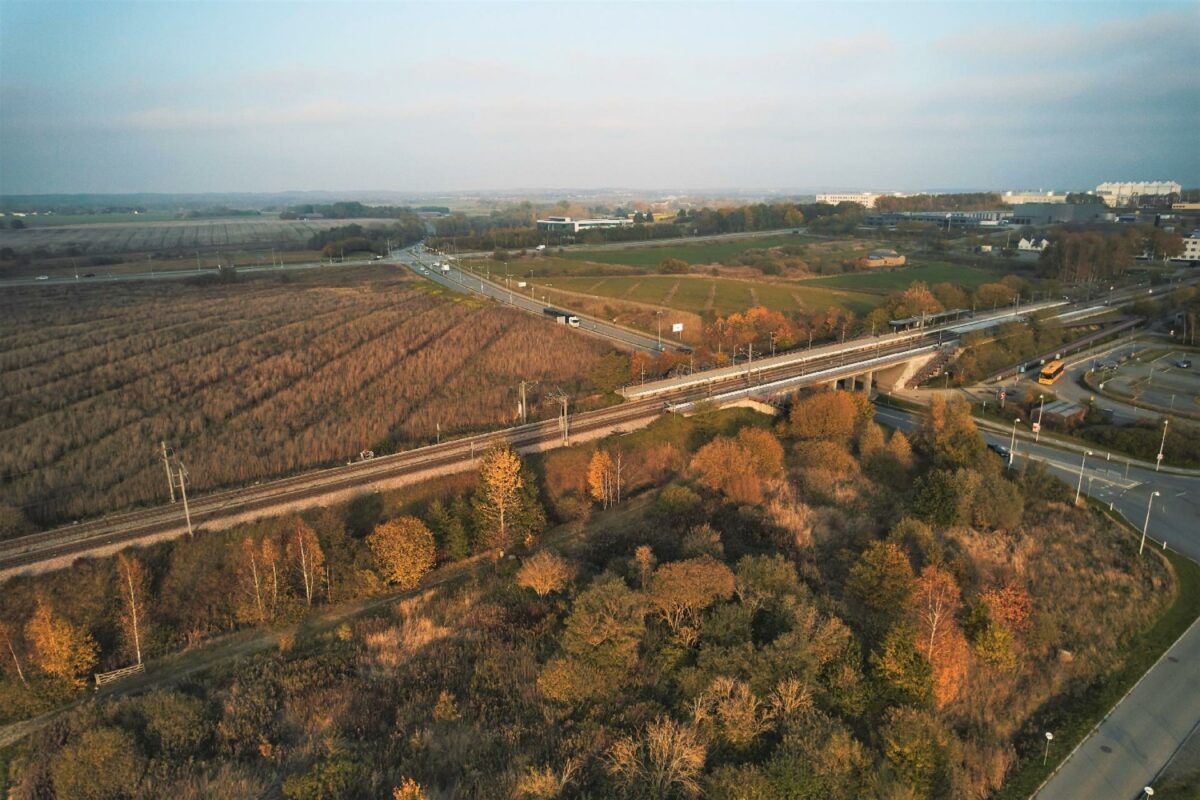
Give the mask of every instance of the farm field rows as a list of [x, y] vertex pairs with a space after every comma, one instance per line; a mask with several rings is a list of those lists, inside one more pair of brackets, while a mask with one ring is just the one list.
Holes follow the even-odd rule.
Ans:
[[29, 252], [42, 247], [52, 255], [65, 255], [71, 247], [83, 254], [91, 255], [136, 252], [202, 251], [223, 248], [267, 249], [304, 247], [312, 234], [334, 227], [352, 224], [386, 224], [388, 220], [288, 220], [238, 217], [226, 219], [217, 219], [30, 227], [23, 230], [0, 229], [0, 248], [8, 247], [18, 252]]
[[930, 263], [906, 268], [885, 271], [859, 272], [813, 279], [807, 284], [853, 290], [901, 291], [917, 280], [931, 285], [943, 282], [949, 282], [969, 290], [986, 283], [997, 281], [1004, 273], [971, 267], [941, 263]]
[[682, 260], [690, 264], [721, 263], [748, 249], [773, 247], [803, 244], [820, 240], [814, 237], [791, 234], [766, 236], [759, 238], [744, 238], [722, 242], [682, 243], [677, 240], [667, 240], [662, 246], [644, 246], [626, 249], [564, 252], [559, 257], [563, 259], [608, 264], [622, 264], [645, 268], [657, 266], [664, 259], [673, 258]]
[[47, 524], [160, 499], [167, 493], [157, 442], [164, 440], [181, 452], [196, 490], [243, 484], [317, 465], [344, 462], [364, 449], [388, 449], [432, 439], [439, 423], [443, 434], [506, 423], [513, 417], [515, 381], [529, 378], [576, 392], [605, 346], [516, 311], [449, 300], [385, 266], [316, 271], [282, 282], [273, 277], [227, 285], [196, 286], [175, 282], [143, 282], [102, 287], [34, 287], [5, 291], [0, 302], [0, 502], [21, 508], [36, 522]]
[[708, 311], [721, 315], [742, 311], [753, 306], [762, 305], [781, 311], [813, 311], [833, 306], [863, 314], [878, 304], [878, 298], [867, 294], [812, 286], [812, 282], [771, 282], [700, 276], [670, 275], [648, 275], [644, 276], [576, 277], [558, 277], [537, 285], [539, 292], [545, 285], [551, 293], [556, 288], [578, 293], [664, 306], [698, 314]]

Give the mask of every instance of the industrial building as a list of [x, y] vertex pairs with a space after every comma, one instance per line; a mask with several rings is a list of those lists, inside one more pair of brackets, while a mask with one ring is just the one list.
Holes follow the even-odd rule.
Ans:
[[894, 226], [901, 222], [922, 222], [931, 223], [947, 228], [997, 227], [1005, 223], [1010, 212], [1003, 210], [983, 210], [979, 211], [924, 211], [877, 213], [867, 215], [864, 220], [865, 224], [877, 226]]
[[865, 192], [859, 193], [838, 193], [816, 194], [816, 202], [833, 205], [845, 202], [857, 203], [869, 209], [874, 207], [875, 202], [881, 195], [877, 193]]
[[1016, 205], [1012, 211], [1011, 222], [1015, 225], [1041, 225], [1079, 223], [1099, 221], [1115, 221], [1115, 217], [1109, 212], [1106, 204], [1096, 203], [1068, 204], [1049, 203], [1024, 203]]
[[1005, 191], [1001, 198], [1005, 203], [1011, 206], [1024, 203], [1065, 203], [1067, 197], [1065, 193], [1022, 191]]
[[619, 218], [579, 219], [563, 216], [552, 216], [545, 219], [537, 219], [537, 229], [541, 231], [564, 233], [576, 233], [587, 230], [620, 227], [632, 225], [632, 220]]
[[1096, 189], [1096, 194], [1101, 197], [1108, 206], [1118, 206], [1130, 204], [1135, 198], [1147, 196], [1162, 196], [1180, 193], [1182, 188], [1179, 183], [1171, 181], [1157, 181], [1153, 182], [1106, 182], [1099, 185]]

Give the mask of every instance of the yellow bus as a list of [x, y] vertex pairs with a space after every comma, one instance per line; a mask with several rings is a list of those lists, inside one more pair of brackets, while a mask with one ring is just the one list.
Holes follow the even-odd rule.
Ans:
[[1042, 369], [1037, 380], [1041, 384], [1053, 384], [1064, 374], [1065, 368], [1064, 362], [1060, 360], [1055, 360], [1046, 364]]

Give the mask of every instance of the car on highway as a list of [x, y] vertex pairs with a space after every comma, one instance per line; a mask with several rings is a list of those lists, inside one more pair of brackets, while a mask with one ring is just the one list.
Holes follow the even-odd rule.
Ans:
[[1009, 449], [1002, 445], [994, 443], [989, 443], [987, 446], [989, 450], [1003, 459], [1007, 460], [1010, 454]]
[[41, 276], [37, 276], [36, 280], [41, 281], [49, 280], [49, 276], [47, 275], [39, 275]]
[[95, 273], [86, 273], [81, 277], [88, 278], [93, 278], [95, 277]]

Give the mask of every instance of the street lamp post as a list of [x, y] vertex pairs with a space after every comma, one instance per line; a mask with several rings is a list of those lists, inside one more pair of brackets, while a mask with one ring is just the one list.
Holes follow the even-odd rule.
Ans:
[[1053, 734], [1048, 731], [1043, 735], [1045, 735], [1046, 745], [1045, 747], [1043, 764], [1046, 765], [1048, 758], [1048, 751], [1050, 744], [1053, 739]]
[[1081, 463], [1077, 487], [1077, 491], [1075, 497], [1075, 502], [1077, 505], [1081, 493], [1084, 470], [1084, 466], [1087, 457], [1093, 455], [1093, 451], [1086, 451], [1081, 459]]
[[1019, 416], [1013, 420], [1012, 431], [1010, 442], [1008, 466], [1012, 468], [1015, 456], [1015, 436], [1017, 425], [1020, 421]]
[[1164, 418], [1163, 425], [1163, 434], [1159, 451], [1156, 458], [1156, 472], [1160, 471], [1161, 464], [1163, 460], [1164, 456], [1165, 439], [1169, 422], [1170, 421]]
[[1154, 498], [1160, 496], [1160, 491], [1153, 491], [1149, 496], [1146, 515], [1143, 528], [1139, 550], [1139, 555], [1141, 555], [1143, 551], [1148, 529], [1148, 525], [1151, 513], [1151, 510]]
[[1039, 396], [1040, 403], [1037, 424], [1035, 428], [1035, 442], [1040, 441], [1040, 431], [1042, 424], [1042, 420], [1044, 409], [1044, 393]]

